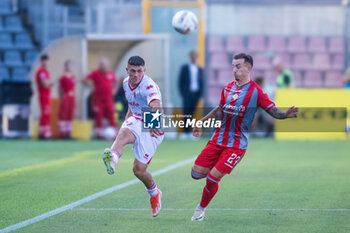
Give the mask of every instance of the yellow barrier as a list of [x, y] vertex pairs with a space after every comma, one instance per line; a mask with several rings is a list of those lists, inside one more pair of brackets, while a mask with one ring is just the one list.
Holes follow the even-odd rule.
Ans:
[[74, 121], [73, 124], [72, 138], [74, 139], [81, 140], [90, 140], [91, 138], [92, 133], [93, 123], [92, 121]]
[[[91, 139], [92, 131], [93, 124], [92, 121], [73, 121], [72, 128], [73, 126], [72, 134], [72, 138], [78, 140], [89, 140]], [[34, 122], [32, 123], [31, 132], [31, 138], [33, 139], [37, 139], [38, 135], [38, 122]]]
[[345, 127], [350, 125], [350, 119], [348, 114], [347, 119], [343, 119], [346, 115], [345, 110], [350, 114], [350, 91], [341, 89], [297, 89], [285, 90], [286, 89], [276, 91], [276, 105], [280, 108], [294, 105], [302, 108], [302, 115], [297, 119], [280, 120], [276, 121], [275, 128], [276, 132], [275, 135], [276, 139], [284, 140], [289, 139], [293, 140], [296, 139], [311, 139], [309, 140], [334, 139], [342, 140], [350, 138], [345, 131]]

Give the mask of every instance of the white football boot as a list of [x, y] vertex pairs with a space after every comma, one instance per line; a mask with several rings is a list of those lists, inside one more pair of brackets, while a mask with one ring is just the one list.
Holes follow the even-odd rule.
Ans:
[[195, 210], [195, 211], [191, 219], [193, 221], [203, 221], [205, 216], [205, 210], [203, 210], [197, 207]]

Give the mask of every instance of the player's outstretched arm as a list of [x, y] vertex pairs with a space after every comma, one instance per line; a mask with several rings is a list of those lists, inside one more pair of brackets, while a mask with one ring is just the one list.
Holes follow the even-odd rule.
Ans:
[[298, 116], [299, 108], [294, 106], [292, 106], [286, 111], [284, 111], [276, 107], [274, 107], [267, 111], [271, 116], [277, 119], [295, 118]]
[[[214, 119], [212, 118], [216, 119], [220, 117], [221, 113], [221, 108], [222, 107], [218, 106], [211, 111], [199, 121], [203, 121], [203, 122], [209, 119]], [[201, 136], [200, 129], [195, 126], [193, 130], [193, 136], [198, 137], [200, 137]]]

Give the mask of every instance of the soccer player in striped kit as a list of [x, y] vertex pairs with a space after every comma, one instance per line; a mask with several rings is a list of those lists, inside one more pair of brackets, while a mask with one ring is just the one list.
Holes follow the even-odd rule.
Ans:
[[[221, 115], [221, 127], [216, 129], [208, 143], [198, 156], [191, 170], [191, 174], [194, 179], [201, 179], [206, 177], [206, 185], [203, 190], [202, 197], [191, 219], [193, 221], [203, 221], [205, 214], [205, 210], [208, 205], [218, 190], [218, 185], [220, 181], [226, 174], [230, 174], [233, 169], [240, 161], [243, 157], [246, 151], [248, 143], [249, 129], [258, 106], [263, 109], [276, 119], [284, 119], [297, 117], [299, 109], [293, 105], [286, 111], [277, 108], [267, 95], [255, 82], [251, 80], [249, 74], [253, 66], [253, 59], [250, 55], [243, 53], [234, 55], [232, 63], [235, 81], [225, 85], [222, 91], [219, 105], [200, 120], [203, 122], [210, 118], [215, 118]], [[200, 129], [195, 127], [192, 134], [196, 137], [200, 137]]]

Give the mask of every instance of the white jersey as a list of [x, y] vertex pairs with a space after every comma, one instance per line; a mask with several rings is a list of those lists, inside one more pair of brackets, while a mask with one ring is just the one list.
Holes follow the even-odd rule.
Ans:
[[125, 78], [123, 82], [123, 86], [125, 94], [125, 96], [128, 102], [128, 105], [131, 111], [135, 117], [140, 118], [142, 119], [143, 111], [148, 110], [146, 109], [150, 110], [149, 105], [150, 102], [156, 99], [160, 101], [162, 105], [161, 94], [158, 85], [149, 77], [145, 74], [138, 86], [134, 88], [131, 87], [129, 81], [129, 77]]
[[126, 98], [130, 109], [133, 114], [133, 117], [130, 117], [123, 123], [122, 128], [127, 128], [135, 135], [136, 139], [133, 146], [133, 150], [135, 155], [135, 158], [142, 163], [146, 164], [150, 163], [155, 153], [157, 148], [161, 143], [164, 137], [164, 133], [162, 133], [157, 137], [152, 137], [149, 131], [142, 131], [142, 118], [143, 110], [150, 110], [149, 104], [153, 100], [157, 99], [161, 101], [161, 94], [159, 88], [155, 82], [145, 74], [138, 86], [134, 88], [131, 88], [128, 76], [123, 82], [123, 86]]

